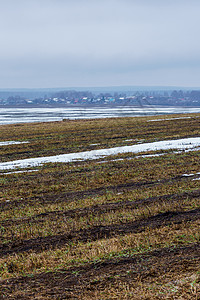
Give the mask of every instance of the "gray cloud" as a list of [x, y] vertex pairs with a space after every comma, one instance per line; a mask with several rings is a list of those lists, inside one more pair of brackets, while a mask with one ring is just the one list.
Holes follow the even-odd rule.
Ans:
[[98, 1], [87, 0], [83, 1], [79, 0], [72, 1], [56, 0], [8, 0], [4, 3], [0, 3], [0, 36], [1, 40], [0, 55], [0, 77], [1, 87], [35, 87], [115, 85], [131, 84], [144, 85], [198, 85], [198, 77], [200, 73], [200, 43], [198, 37], [198, 32], [200, 23], [199, 16], [200, 2], [193, 0], [189, 1], [183, 0], [166, 1], [158, 0], [149, 1], [145, 0], [106, 0]]

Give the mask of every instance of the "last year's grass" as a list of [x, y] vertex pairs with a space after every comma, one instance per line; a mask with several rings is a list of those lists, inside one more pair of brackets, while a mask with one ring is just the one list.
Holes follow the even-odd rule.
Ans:
[[[177, 299], [199, 299], [200, 264], [200, 190], [198, 177], [195, 173], [200, 172], [199, 151], [176, 153], [168, 151], [167, 155], [155, 157], [138, 157], [134, 154], [124, 154], [107, 157], [103, 164], [101, 160], [58, 164], [48, 164], [39, 168], [38, 172], [0, 175], [0, 264], [1, 280], [0, 294], [3, 299], [63, 299], [67, 298], [82, 299]], [[2, 161], [59, 154], [119, 146], [177, 138], [196, 137], [200, 135], [200, 114], [181, 115], [191, 118], [151, 122], [146, 121], [160, 117], [126, 118], [55, 122], [47, 123], [23, 124], [0, 126], [0, 141], [12, 140], [29, 141], [28, 144], [11, 145], [0, 148]], [[186, 173], [195, 175], [188, 177], [181, 176]], [[113, 162], [112, 158], [124, 158]], [[169, 118], [181, 116], [175, 114]]]

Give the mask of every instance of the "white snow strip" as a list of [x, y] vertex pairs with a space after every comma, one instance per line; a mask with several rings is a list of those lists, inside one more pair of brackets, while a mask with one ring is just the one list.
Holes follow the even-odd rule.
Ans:
[[[124, 159], [128, 160], [140, 158], [151, 157], [156, 157], [165, 155], [169, 154], [168, 152], [166, 153], [154, 154], [140, 155], [133, 157], [126, 158], [122, 158], [111, 160], [101, 161], [97, 163], [101, 163], [99, 164], [103, 163], [107, 163], [113, 161], [111, 162], [126, 160]], [[174, 153], [181, 153], [179, 152], [171, 152]]]
[[142, 157], [143, 158], [148, 157], [146, 158], [151, 157], [155, 157], [162, 156], [170, 153], [161, 153], [159, 154], [153, 154], [141, 155], [134, 157], [137, 158], [141, 158]]
[[14, 145], [19, 144], [30, 143], [26, 141], [21, 142], [17, 141], [6, 141], [4, 142], [0, 142], [0, 146], [12, 145], [16, 144]]
[[[181, 175], [187, 177], [198, 175], [200, 175], [200, 172], [195, 172], [197, 173], [186, 174]], [[193, 179], [196, 180], [198, 179]]]
[[176, 118], [165, 118], [161, 119], [149, 120], [146, 122], [154, 122], [159, 121], [172, 120], [185, 119], [189, 119], [192, 117], [178, 117]]
[[194, 178], [196, 179], [192, 179], [192, 181], [199, 180], [200, 180], [200, 178]]
[[[125, 160], [125, 158], [118, 158], [120, 159], [116, 159], [103, 161], [98, 162], [98, 164], [106, 163], [110, 162], [121, 161]], [[127, 158], [130, 159], [132, 158]]]
[[189, 149], [191, 150], [200, 146], [200, 137], [193, 138], [188, 138], [176, 140], [170, 140], [148, 143], [140, 144], [129, 146], [113, 147], [115, 148], [94, 150], [76, 153], [63, 154], [54, 156], [43, 157], [33, 158], [26, 159], [0, 163], [0, 169], [3, 170], [17, 168], [23, 168], [32, 167], [40, 165], [47, 163], [55, 163], [60, 162], [65, 163], [80, 160], [89, 160], [98, 159], [104, 157], [121, 153], [128, 153], [130, 152], [135, 153], [160, 150], [177, 149], [182, 150]]
[[4, 175], [16, 173], [23, 173], [27, 172], [25, 173], [30, 172], [36, 172], [40, 170], [36, 169], [34, 170], [29, 170], [15, 171], [3, 173], [0, 173], [0, 175]]
[[192, 173], [190, 174], [184, 174], [181, 176], [188, 177], [196, 175]]
[[128, 142], [129, 141], [133, 141], [133, 139], [127, 139], [124, 141]]

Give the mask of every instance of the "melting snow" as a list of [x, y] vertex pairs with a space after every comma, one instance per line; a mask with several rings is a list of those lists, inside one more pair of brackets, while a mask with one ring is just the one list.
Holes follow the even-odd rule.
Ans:
[[176, 118], [167, 118], [159, 119], [149, 120], [146, 122], [153, 122], [160, 121], [171, 120], [184, 119], [189, 119], [192, 117], [178, 117]]
[[169, 153], [162, 153], [158, 154], [150, 154], [137, 156], [134, 158], [140, 158], [143, 157], [141, 158], [150, 157], [155, 157], [162, 156], [167, 154]]
[[15, 171], [8, 172], [4, 173], [0, 173], [0, 175], [4, 175], [16, 173], [20, 173], [31, 172], [36, 172], [40, 170], [36, 169], [34, 170], [29, 170]]
[[30, 143], [26, 141], [21, 142], [17, 141], [6, 141], [4, 142], [0, 142], [0, 146], [12, 145], [15, 144], [15, 145], [18, 144]]
[[0, 169], [3, 170], [17, 168], [23, 168], [32, 167], [45, 164], [46, 163], [55, 163], [60, 162], [65, 163], [80, 160], [90, 160], [102, 158], [107, 156], [114, 155], [121, 153], [130, 153], [128, 152], [136, 153], [148, 151], [164, 150], [173, 149], [177, 149], [181, 150], [190, 149], [190, 151], [195, 148], [197, 151], [200, 146], [200, 137], [196, 137], [194, 138], [188, 138], [176, 140], [168, 140], [149, 143], [140, 144], [129, 146], [113, 147], [115, 148], [94, 150], [76, 153], [63, 154], [54, 156], [43, 157], [33, 158], [26, 159], [0, 163]]
[[181, 176], [188, 177], [196, 175], [192, 173], [190, 174], [184, 174]]
[[[120, 159], [116, 159], [103, 161], [98, 162], [99, 164], [111, 162], [112, 161], [113, 162], [118, 161], [122, 161], [126, 159], [124, 158], [118, 158]], [[130, 158], [125, 158], [128, 159], [132, 159]]]
[[163, 153], [159, 154], [154, 154], [140, 155], [133, 157], [126, 158], [122, 158], [110, 160], [103, 161], [97, 162], [101, 164], [102, 163], [107, 163], [112, 161], [113, 162], [127, 160], [129, 160], [137, 158], [153, 157], [162, 156], [167, 154], [169, 153]]
[[127, 139], [124, 141], [133, 141], [133, 139]]
[[[187, 174], [183, 174], [182, 176], [187, 177], [195, 176], [196, 175], [200, 175], [200, 172], [196, 172], [196, 173]], [[196, 179], [192, 179], [195, 180], [199, 180], [199, 178], [194, 178]]]

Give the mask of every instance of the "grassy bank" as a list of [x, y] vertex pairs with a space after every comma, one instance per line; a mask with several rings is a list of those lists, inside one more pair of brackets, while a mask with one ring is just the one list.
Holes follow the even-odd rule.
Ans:
[[[200, 173], [199, 151], [186, 151], [149, 151], [148, 154], [163, 154], [159, 156], [141, 156], [148, 153], [133, 153], [119, 154], [96, 160], [65, 163], [51, 163], [35, 168], [30, 172], [12, 173], [8, 171], [0, 171], [0, 292], [2, 299], [161, 299], [200, 299]], [[24, 124], [17, 124], [0, 126], [0, 141], [25, 141], [29, 143], [0, 146], [1, 162], [30, 158], [85, 151], [166, 140], [200, 136], [200, 114], [158, 116], [156, 117], [122, 118], [70, 121]]]

